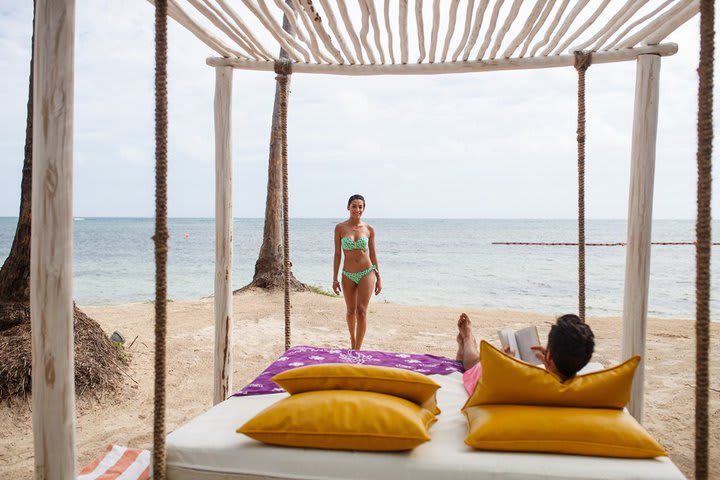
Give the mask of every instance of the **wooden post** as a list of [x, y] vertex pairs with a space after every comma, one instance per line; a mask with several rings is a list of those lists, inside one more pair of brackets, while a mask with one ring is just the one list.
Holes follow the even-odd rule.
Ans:
[[72, 185], [75, 1], [37, 0], [36, 8], [34, 60], [33, 153], [30, 300], [32, 330], [32, 409], [35, 462], [34, 478], [39, 480], [75, 478], [75, 412], [72, 271]]
[[637, 61], [636, 85], [634, 111], [632, 141], [627, 243], [623, 315], [622, 358], [626, 359], [634, 355], [643, 356], [635, 374], [630, 402], [628, 406], [630, 413], [641, 423], [643, 414], [644, 376], [647, 324], [647, 310], [650, 264], [652, 215], [655, 158], [658, 116], [660, 55], [640, 55]]
[[232, 386], [232, 324], [233, 320], [232, 289], [233, 228], [232, 189], [231, 115], [232, 85], [233, 67], [216, 67], [216, 86], [214, 103], [215, 121], [216, 197], [215, 207], [216, 223], [216, 260], [214, 292], [215, 332], [214, 381], [213, 405], [225, 401]]

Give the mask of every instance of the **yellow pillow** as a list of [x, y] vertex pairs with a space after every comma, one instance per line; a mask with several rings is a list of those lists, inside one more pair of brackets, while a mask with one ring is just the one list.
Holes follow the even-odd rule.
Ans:
[[602, 408], [623, 408], [629, 401], [634, 372], [640, 360], [640, 356], [634, 356], [623, 363], [611, 368], [583, 375], [576, 376], [563, 382], [555, 375], [542, 368], [528, 364], [505, 354], [488, 343], [483, 341], [481, 347], [482, 376], [463, 408], [480, 405], [501, 404], [535, 405]]
[[468, 434], [465, 440], [466, 444], [477, 449], [486, 450], [540, 452], [633, 458], [652, 458], [666, 454], [663, 449], [632, 416], [623, 410], [512, 405], [486, 405], [467, 408], [464, 412], [468, 421]]
[[435, 420], [435, 416], [427, 410], [407, 400], [383, 394], [371, 392], [336, 390], [325, 390], [296, 394], [281, 400], [264, 410], [236, 430], [262, 442], [275, 445], [328, 449], [378, 451], [398, 451], [411, 449], [430, 439], [427, 429]]
[[398, 368], [353, 364], [335, 364], [311, 365], [288, 370], [275, 376], [271, 379], [291, 394], [310, 391], [327, 390], [357, 390], [388, 394], [409, 400], [436, 414], [441, 413], [436, 404], [436, 391], [441, 387], [427, 376], [416, 372]]

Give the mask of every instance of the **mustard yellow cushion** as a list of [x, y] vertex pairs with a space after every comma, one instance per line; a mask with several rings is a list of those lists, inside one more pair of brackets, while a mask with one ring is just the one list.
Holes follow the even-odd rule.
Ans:
[[555, 375], [542, 368], [528, 364], [505, 354], [488, 343], [483, 341], [480, 346], [482, 367], [482, 376], [470, 397], [463, 408], [480, 405], [504, 404], [607, 408], [623, 408], [629, 401], [634, 372], [640, 360], [639, 356], [632, 357], [623, 363], [611, 368], [575, 377], [563, 382]]
[[427, 376], [419, 373], [398, 368], [353, 364], [320, 364], [301, 367], [285, 371], [275, 376], [271, 379], [291, 394], [310, 391], [327, 390], [357, 390], [388, 394], [409, 400], [423, 407], [436, 414], [441, 413], [436, 404], [436, 391], [440, 386]]
[[630, 414], [621, 409], [607, 409], [506, 405], [487, 405], [467, 408], [464, 412], [468, 421], [468, 434], [465, 440], [466, 444], [477, 449], [486, 450], [540, 452], [633, 458], [652, 458], [666, 454], [662, 448]]
[[297, 394], [281, 400], [264, 410], [236, 430], [261, 442], [276, 445], [328, 449], [378, 451], [398, 451], [411, 449], [430, 439], [428, 428], [435, 420], [435, 416], [427, 410], [407, 400], [388, 395], [372, 392], [337, 390], [325, 390]]

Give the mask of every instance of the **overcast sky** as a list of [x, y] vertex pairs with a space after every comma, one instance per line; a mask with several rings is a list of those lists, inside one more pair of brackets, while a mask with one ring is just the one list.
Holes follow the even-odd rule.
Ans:
[[[415, 77], [346, 77], [297, 74], [292, 79], [289, 111], [290, 217], [343, 217], [348, 196], [357, 192], [366, 196], [368, 218], [575, 218], [576, 214], [576, 72], [570, 67], [558, 69]], [[74, 174], [74, 216], [152, 216], [154, 211], [154, 96], [153, 7], [146, 1], [77, 0], [76, 34]], [[170, 122], [169, 141], [169, 216], [208, 217], [214, 216], [214, 144], [213, 121], [214, 70], [204, 63], [211, 50], [170, 20], [169, 85]], [[662, 59], [654, 209], [654, 218], [695, 218], [698, 21], [696, 17], [666, 40], [680, 44], [679, 54]], [[587, 126], [586, 213], [589, 218], [627, 218], [627, 205], [635, 62], [594, 65], [587, 74]], [[0, 216], [17, 216], [25, 129], [32, 21], [32, 2], [0, 0]], [[234, 217], [261, 217], [264, 211], [267, 175], [267, 149], [274, 89], [274, 73], [235, 71], [233, 90]], [[715, 173], [713, 211], [720, 211], [720, 190]]]

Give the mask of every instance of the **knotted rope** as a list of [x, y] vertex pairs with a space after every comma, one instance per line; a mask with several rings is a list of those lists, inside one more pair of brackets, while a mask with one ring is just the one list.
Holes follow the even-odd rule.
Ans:
[[578, 100], [577, 129], [578, 169], [578, 286], [579, 290], [578, 301], [578, 314], [581, 321], [585, 322], [585, 200], [585, 191], [584, 187], [585, 169], [585, 75], [586, 71], [591, 65], [591, 52], [576, 51], [574, 65], [578, 75], [578, 86], [577, 90]]
[[162, 480], [166, 479], [166, 451], [165, 447], [166, 373], [167, 279], [168, 234], [167, 223], [167, 129], [168, 125], [167, 84], [167, 0], [156, 0], [155, 21], [155, 128], [156, 154], [156, 212], [154, 241], [155, 245], [156, 280], [155, 305], [155, 360], [153, 458], [152, 474], [154, 479]]
[[706, 480], [708, 476], [708, 453], [709, 449], [708, 434], [709, 370], [708, 372], [710, 324], [709, 320], [711, 232], [711, 208], [713, 123], [712, 118], [713, 104], [714, 0], [702, 0], [700, 6], [700, 43], [698, 109], [697, 133], [698, 137], [697, 165], [698, 171], [697, 192], [696, 251], [696, 396], [695, 420], [695, 479]]
[[290, 303], [290, 269], [289, 216], [288, 173], [287, 150], [287, 118], [288, 96], [289, 92], [288, 87], [288, 76], [292, 74], [292, 66], [290, 61], [286, 59], [275, 60], [275, 72], [277, 75], [276, 79], [279, 85], [279, 109], [281, 138], [282, 160], [283, 198], [283, 226], [284, 274], [284, 303], [285, 325], [285, 348], [286, 352], [290, 348], [291, 342]]

